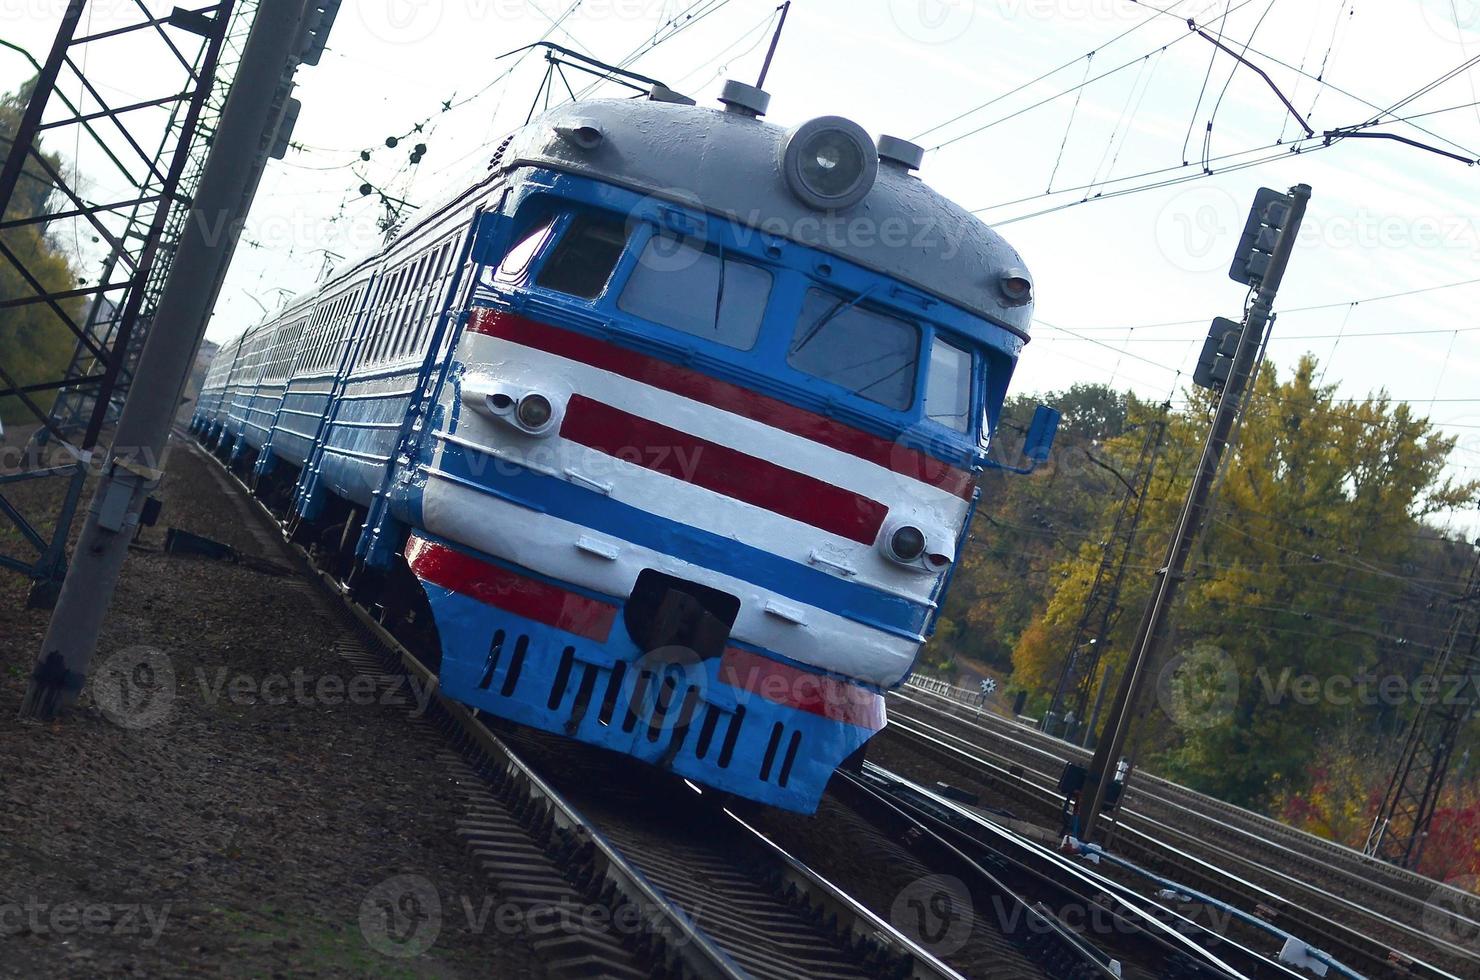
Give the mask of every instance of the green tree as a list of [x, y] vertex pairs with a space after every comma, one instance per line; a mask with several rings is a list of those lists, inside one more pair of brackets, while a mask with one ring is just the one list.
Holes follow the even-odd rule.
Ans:
[[[1095, 531], [1103, 509], [1102, 497], [1118, 493], [1114, 470], [1103, 466], [1101, 447], [1127, 430], [1128, 418], [1148, 411], [1134, 395], [1102, 385], [1078, 384], [1040, 399], [1064, 412], [1052, 459], [1028, 477], [988, 469], [981, 479], [982, 494], [970, 535], [943, 611], [937, 639], [927, 649], [923, 663], [929, 668], [945, 669], [957, 655], [968, 656], [1003, 671], [1012, 668], [1011, 654], [1022, 632], [1036, 622], [1057, 585], [1056, 567]], [[1016, 453], [1038, 399], [1020, 395], [1005, 405], [994, 456], [1009, 458]]]
[[[1190, 785], [1240, 803], [1258, 803], [1278, 780], [1299, 779], [1319, 741], [1341, 731], [1396, 724], [1393, 706], [1369, 705], [1331, 685], [1372, 672], [1416, 676], [1447, 623], [1445, 610], [1431, 608], [1457, 553], [1422, 524], [1425, 515], [1472, 501], [1480, 485], [1454, 483], [1442, 474], [1455, 440], [1438, 435], [1429, 421], [1380, 393], [1354, 405], [1336, 400], [1334, 385], [1318, 385], [1316, 361], [1306, 356], [1283, 381], [1270, 364], [1260, 374], [1212, 513], [1194, 551], [1168, 657], [1207, 656], [1211, 647], [1226, 661], [1233, 691], [1196, 691], [1195, 702], [1220, 704], [1217, 712], [1199, 711], [1195, 725], [1178, 720], [1178, 701], [1163, 691], [1140, 716], [1141, 760]], [[1188, 408], [1171, 416], [1160, 470], [1147, 499], [1141, 536], [1122, 598], [1124, 610], [1107, 641], [1105, 662], [1117, 678], [1194, 468], [1213, 407], [1208, 394], [1193, 390]], [[1041, 617], [1021, 634], [1013, 655], [1015, 684], [1042, 692], [1056, 677], [1101, 554], [1100, 543], [1092, 537], [1050, 571], [1057, 585]], [[1105, 456], [1130, 466], [1140, 439], [1128, 432], [1103, 446]], [[1309, 677], [1321, 687], [1313, 697], [1288, 682]], [[1102, 497], [1104, 510], [1096, 527], [1103, 527], [1115, 501]]]
[[[43, 304], [35, 303], [0, 310], [0, 365], [20, 384], [34, 383], [61, 376], [74, 350], [75, 337], [54, 311]], [[75, 273], [57, 243], [44, 233], [45, 224], [31, 224], [0, 231], [0, 243], [17, 259], [22, 267], [48, 290], [66, 290], [76, 281]], [[27, 159], [5, 217], [13, 220], [55, 212], [57, 189], [34, 156]], [[0, 154], [9, 152], [35, 81], [13, 93], [0, 96]], [[0, 254], [0, 301], [33, 297], [37, 293], [14, 262]], [[11, 422], [30, 416], [17, 397], [0, 398], [0, 419]], [[75, 321], [80, 317], [84, 303], [77, 297], [60, 304]], [[31, 397], [44, 408], [50, 406], [55, 393], [45, 392]], [[45, 155], [50, 166], [60, 172], [61, 160], [55, 154]]]

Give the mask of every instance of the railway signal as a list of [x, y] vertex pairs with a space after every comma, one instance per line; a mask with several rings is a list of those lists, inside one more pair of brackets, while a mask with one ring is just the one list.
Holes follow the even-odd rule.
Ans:
[[1220, 390], [1227, 384], [1234, 357], [1237, 351], [1242, 333], [1242, 324], [1220, 317], [1214, 319], [1193, 374], [1193, 382], [1203, 388], [1216, 391]]
[[[1099, 741], [1084, 790], [1089, 803], [1081, 817], [1082, 838], [1089, 841], [1106, 800], [1150, 669], [1169, 632], [1170, 614], [1194, 540], [1207, 515], [1220, 466], [1241, 415], [1259, 347], [1312, 191], [1302, 183], [1283, 193], [1263, 187], [1256, 196], [1230, 270], [1232, 280], [1250, 285], [1254, 293], [1238, 331], [1227, 375], [1197, 469], [1161, 567], [1155, 573], [1155, 581], [1118, 688], [1103, 737]], [[1221, 351], [1224, 339], [1220, 336], [1216, 350]]]

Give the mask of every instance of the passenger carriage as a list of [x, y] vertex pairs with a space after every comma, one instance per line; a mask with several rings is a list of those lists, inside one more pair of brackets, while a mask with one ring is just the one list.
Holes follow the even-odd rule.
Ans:
[[[654, 99], [580, 103], [549, 111], [500, 145], [485, 181], [424, 209], [377, 254], [355, 262], [216, 357], [193, 426], [220, 441], [301, 539], [333, 552], [351, 583], [395, 625], [433, 618], [444, 692], [495, 715], [633, 755], [707, 785], [795, 810], [813, 810], [831, 773], [884, 725], [883, 691], [903, 681], [931, 630], [977, 496], [976, 481], [1030, 318], [1033, 288], [1019, 256], [991, 230], [917, 179], [918, 147], [883, 137], [877, 151], [856, 124], [830, 116], [789, 131], [763, 122], [766, 94], [731, 81], [719, 111], [659, 91]], [[1054, 423], [1050, 412], [1034, 428], [1041, 451]]]

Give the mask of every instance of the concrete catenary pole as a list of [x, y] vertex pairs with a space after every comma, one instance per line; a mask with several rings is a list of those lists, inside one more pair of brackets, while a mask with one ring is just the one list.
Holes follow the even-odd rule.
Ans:
[[261, 0], [234, 82], [223, 112], [112, 446], [109, 450], [20, 712], [22, 718], [49, 719], [73, 704], [85, 684], [101, 627], [144, 504], [163, 476], [164, 448], [210, 314], [218, 282], [236, 242], [256, 182], [281, 113], [273, 98], [303, 43], [304, 0]]
[[1245, 391], [1254, 381], [1252, 375], [1259, 345], [1290, 258], [1312, 188], [1302, 184], [1291, 188], [1286, 199], [1287, 215], [1276, 235], [1268, 266], [1247, 313], [1226, 386], [1221, 394], [1200, 460], [1162, 566], [1156, 572], [1152, 594], [1146, 606], [1104, 732], [1094, 754], [1084, 789], [1091, 802], [1081, 815], [1081, 839], [1091, 840], [1105, 803], [1132, 722], [1138, 717], [1141, 693], [1153, 661], [1168, 638], [1171, 612], [1191, 550], [1208, 512], [1223, 454], [1232, 440], [1245, 403]]

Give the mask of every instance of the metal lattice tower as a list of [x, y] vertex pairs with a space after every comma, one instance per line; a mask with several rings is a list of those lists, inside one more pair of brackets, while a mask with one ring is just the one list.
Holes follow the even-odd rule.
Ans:
[[1417, 869], [1458, 738], [1466, 721], [1473, 716], [1480, 699], [1475, 680], [1480, 674], [1480, 559], [1477, 553], [1476, 564], [1471, 567], [1464, 592], [1458, 600], [1444, 645], [1428, 673], [1438, 681], [1436, 697], [1421, 701], [1407, 731], [1404, 747], [1364, 848], [1366, 853], [1398, 866]]
[[[1095, 718], [1086, 719], [1086, 713], [1098, 687], [1102, 692], [1107, 685], [1097, 684], [1108, 637], [1118, 617], [1120, 592], [1132, 552], [1145, 502], [1165, 435], [1168, 404], [1162, 406], [1159, 416], [1147, 425], [1134, 473], [1134, 482], [1127, 484], [1111, 530], [1104, 543], [1101, 560], [1066, 655], [1046, 719], [1054, 717], [1061, 706], [1067, 706], [1082, 729], [1081, 744], [1087, 744], [1096, 726], [1100, 705], [1097, 699], [1094, 708]], [[1066, 732], [1066, 737], [1073, 738], [1074, 732]]]
[[[163, 156], [171, 147], [184, 146], [188, 159], [161, 234], [156, 259], [144, 287], [144, 300], [138, 312], [110, 398], [105, 421], [115, 420], [127, 393], [173, 257], [227, 94], [230, 90], [245, 41], [257, 8], [257, 0], [237, 0], [232, 11], [210, 88], [192, 136], [185, 131], [187, 116], [184, 104], [177, 104], [161, 141], [158, 155]], [[90, 419], [95, 393], [85, 385], [75, 385], [61, 390], [51, 410], [52, 428], [68, 435], [82, 431]], [[88, 310], [88, 328], [109, 348], [121, 325], [124, 307], [116, 302], [93, 303]], [[100, 368], [86, 344], [78, 342], [65, 378], [81, 380]], [[116, 251], [105, 262], [109, 269], [122, 259]], [[136, 223], [145, 208], [141, 205], [129, 219]]]
[[[182, 221], [188, 199], [187, 173], [198, 172], [205, 142], [202, 129], [225, 95], [215, 84], [229, 33], [249, 27], [249, 17], [233, 18], [234, 0], [189, 11], [166, 3], [137, 0], [93, 11], [85, 0], [70, 0], [46, 62], [39, 65], [32, 95], [14, 133], [5, 133], [6, 155], [0, 174], [0, 262], [15, 270], [20, 288], [0, 298], [0, 330], [22, 317], [40, 317], [39, 329], [52, 338], [69, 337], [76, 349], [70, 363], [50, 377], [21, 379], [0, 363], [0, 403], [15, 399], [34, 421], [35, 435], [18, 470], [0, 475], [0, 513], [15, 525], [32, 552], [25, 557], [0, 554], [0, 566], [33, 577], [32, 605], [49, 606], [65, 569], [66, 539], [92, 456], [104, 429], [120, 382], [127, 383], [129, 351], [138, 351], [147, 332], [150, 286], [156, 299], [170, 260], [166, 237], [172, 217]], [[38, 271], [43, 249], [25, 247], [27, 242], [81, 239], [63, 232], [76, 232], [108, 250], [97, 278], [74, 268], [80, 279], [61, 282]], [[3, 497], [5, 486], [48, 477], [68, 477], [70, 483], [50, 534], [21, 506]], [[46, 156], [46, 147], [67, 147], [73, 157], [66, 168]], [[40, 184], [42, 193], [17, 194], [21, 184]], [[122, 105], [112, 92], [128, 92], [130, 101]]]

